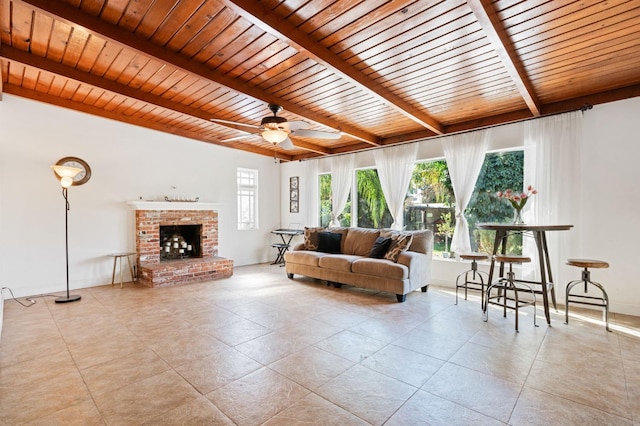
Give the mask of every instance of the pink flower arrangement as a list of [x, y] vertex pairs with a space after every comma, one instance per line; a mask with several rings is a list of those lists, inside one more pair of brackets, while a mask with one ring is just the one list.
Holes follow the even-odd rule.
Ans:
[[525, 206], [530, 196], [537, 194], [537, 190], [533, 186], [529, 185], [526, 192], [523, 192], [519, 194], [514, 192], [510, 189], [505, 190], [504, 192], [500, 191], [495, 194], [499, 198], [503, 198], [508, 199], [515, 210], [520, 211]]

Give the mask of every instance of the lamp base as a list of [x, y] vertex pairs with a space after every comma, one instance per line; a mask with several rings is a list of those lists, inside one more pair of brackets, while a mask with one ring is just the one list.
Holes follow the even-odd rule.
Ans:
[[65, 303], [77, 301], [81, 299], [81, 296], [79, 295], [71, 295], [67, 296], [61, 297], [55, 299], [55, 302], [58, 303]]

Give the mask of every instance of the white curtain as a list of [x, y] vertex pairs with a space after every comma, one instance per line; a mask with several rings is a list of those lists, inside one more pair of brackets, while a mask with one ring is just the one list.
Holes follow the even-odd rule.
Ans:
[[455, 211], [456, 223], [451, 245], [451, 250], [457, 253], [471, 252], [468, 223], [464, 215], [465, 210], [473, 193], [474, 188], [486, 154], [490, 136], [490, 129], [455, 135], [443, 139], [442, 143], [456, 201], [456, 207]]
[[[558, 225], [571, 224], [575, 226], [572, 231], [547, 232], [547, 237], [551, 263], [557, 290], [563, 288], [561, 283], [567, 281], [562, 276], [562, 266], [567, 257], [579, 257], [580, 237], [581, 212], [577, 206], [581, 206], [580, 166], [581, 160], [580, 147], [583, 112], [578, 111], [524, 122], [525, 159], [524, 164], [524, 186], [533, 185], [539, 192], [529, 200], [523, 216], [525, 223]], [[524, 243], [524, 252], [534, 260], [527, 272], [534, 275], [535, 279], [539, 279], [539, 268], [535, 243], [532, 238], [525, 238]], [[562, 294], [562, 290], [555, 293]]]
[[354, 155], [350, 154], [331, 158], [331, 179], [332, 201], [332, 209], [330, 226], [341, 226], [338, 217], [344, 209], [351, 189], [353, 177], [354, 161]]
[[377, 170], [382, 190], [389, 210], [394, 220], [391, 229], [402, 230], [404, 223], [404, 202], [406, 194], [412, 175], [416, 158], [418, 145], [416, 144], [407, 144], [374, 151], [374, 156]]

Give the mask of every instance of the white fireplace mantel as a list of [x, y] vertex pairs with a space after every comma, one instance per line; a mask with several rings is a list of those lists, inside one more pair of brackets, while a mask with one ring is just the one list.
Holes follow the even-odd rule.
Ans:
[[134, 201], [128, 201], [127, 203], [133, 210], [200, 210], [215, 211], [219, 210], [223, 205], [219, 203], [199, 202], [178, 202], [156, 201], [150, 201], [136, 200]]

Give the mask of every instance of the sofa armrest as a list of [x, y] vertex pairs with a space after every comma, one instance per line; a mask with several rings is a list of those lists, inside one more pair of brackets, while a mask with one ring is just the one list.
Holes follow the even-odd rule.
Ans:
[[305, 250], [304, 245], [304, 243], [297, 243], [290, 249], [296, 251], [302, 250]]
[[403, 264], [409, 268], [409, 277], [411, 284], [411, 290], [413, 290], [429, 285], [431, 278], [431, 256], [416, 252], [410, 251], [405, 251], [400, 254], [397, 263]]

